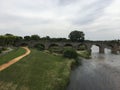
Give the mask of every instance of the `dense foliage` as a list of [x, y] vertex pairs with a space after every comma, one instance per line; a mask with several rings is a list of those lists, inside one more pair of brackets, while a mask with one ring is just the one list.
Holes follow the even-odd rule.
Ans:
[[63, 53], [63, 56], [67, 58], [72, 58], [76, 59], [78, 56], [78, 55], [76, 51], [77, 50], [75, 50], [71, 48], [67, 49], [65, 49]]
[[13, 45], [17, 42], [18, 42], [23, 39], [23, 38], [19, 36], [15, 36], [11, 34], [7, 34], [3, 35], [0, 35], [0, 46], [4, 46]]
[[40, 40], [40, 39], [39, 35], [31, 35], [31, 40]]
[[74, 30], [76, 31], [72, 31], [69, 35], [70, 40], [72, 41], [76, 41], [83, 42], [84, 40], [84, 33], [81, 31]]

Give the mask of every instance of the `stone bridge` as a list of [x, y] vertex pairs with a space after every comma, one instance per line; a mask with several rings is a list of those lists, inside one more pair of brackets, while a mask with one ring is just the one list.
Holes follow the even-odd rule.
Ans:
[[83, 45], [85, 46], [87, 50], [91, 51], [92, 46], [95, 45], [99, 47], [99, 53], [104, 53], [105, 52], [105, 48], [111, 49], [111, 52], [117, 54], [118, 52], [119, 50], [120, 52], [120, 45], [119, 44], [114, 42], [114, 43], [109, 42], [107, 41], [108, 42], [102, 41], [86, 41], [83, 43], [78, 42], [74, 42], [68, 41], [64, 42], [60, 41], [62, 42], [58, 42], [44, 41], [22, 41], [18, 43], [16, 43], [16, 46], [21, 46], [26, 45], [30, 47], [34, 47], [35, 45], [40, 44], [44, 46], [46, 50], [53, 46], [58, 46], [62, 48], [66, 46], [70, 46], [77, 50], [79, 50], [79, 48], [82, 44]]

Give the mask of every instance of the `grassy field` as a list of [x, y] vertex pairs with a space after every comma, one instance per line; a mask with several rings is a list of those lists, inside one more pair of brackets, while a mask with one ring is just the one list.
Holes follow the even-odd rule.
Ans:
[[26, 51], [22, 48], [16, 48], [18, 49], [14, 49], [13, 51], [7, 53], [6, 55], [0, 56], [0, 65], [4, 64], [5, 63], [6, 63], [12, 59], [13, 59], [25, 53]]
[[[65, 86], [66, 86], [69, 79], [70, 69], [71, 63], [74, 61], [66, 59], [60, 56], [56, 56], [52, 55], [42, 52], [41, 52], [37, 50], [33, 49], [30, 51], [32, 51], [30, 55], [24, 58], [15, 64], [5, 70], [1, 72], [0, 73], [0, 90], [65, 90]], [[5, 56], [4, 55], [4, 59], [6, 58], [10, 58], [9, 54]], [[15, 52], [14, 50], [13, 54]], [[0, 63], [2, 61], [1, 59]]]

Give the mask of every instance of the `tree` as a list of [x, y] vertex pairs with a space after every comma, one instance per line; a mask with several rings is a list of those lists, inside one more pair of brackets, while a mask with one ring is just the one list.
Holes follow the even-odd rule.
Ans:
[[32, 39], [31, 38], [30, 36], [24, 36], [24, 40], [28, 41]]
[[2, 35], [0, 35], [0, 46], [4, 46], [5, 44], [5, 37]]
[[37, 35], [32, 35], [31, 38], [33, 40], [40, 40], [40, 37]]
[[15, 44], [17, 42], [19, 42], [23, 40], [23, 37], [19, 36], [16, 36], [15, 40]]
[[74, 30], [76, 31], [72, 31], [69, 35], [70, 40], [73, 41], [78, 41], [83, 42], [84, 40], [84, 33], [81, 31]]
[[46, 36], [46, 39], [49, 40], [50, 40], [50, 36]]
[[7, 33], [7, 34], [4, 35], [6, 36], [15, 36], [12, 34]]

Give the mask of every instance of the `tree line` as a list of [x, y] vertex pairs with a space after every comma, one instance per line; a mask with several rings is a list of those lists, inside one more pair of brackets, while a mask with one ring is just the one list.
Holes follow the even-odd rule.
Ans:
[[38, 41], [37, 40], [52, 41], [58, 41], [56, 42], [61, 41], [71, 41], [75, 42], [73, 41], [83, 42], [84, 40], [84, 33], [82, 31], [78, 31], [76, 30], [74, 31], [73, 31], [68, 35], [69, 39], [65, 38], [50, 38], [49, 36], [43, 37], [41, 37], [38, 35], [24, 36], [25, 37], [19, 36], [18, 36], [11, 34], [0, 35], [0, 46], [4, 46], [15, 45], [15, 43], [22, 41], [27, 41], [34, 40]]
[[[90, 40], [85, 40], [85, 35], [83, 31], [73, 30], [75, 31], [70, 32], [68, 36], [68, 38], [52, 38], [49, 36], [43, 37], [39, 37], [41, 36], [34, 34], [36, 35], [30, 35], [29, 37], [29, 35], [22, 37], [23, 36], [18, 36], [11, 34], [0, 35], [0, 46], [4, 46], [15, 45], [15, 43], [22, 41], [29, 41], [34, 40], [39, 41], [37, 40], [50, 41], [57, 42], [61, 41], [66, 42], [72, 41], [73, 42], [81, 42], [88, 41]], [[110, 41], [103, 41], [106, 42], [111, 43], [115, 42], [120, 43], [120, 40], [112, 40]]]

